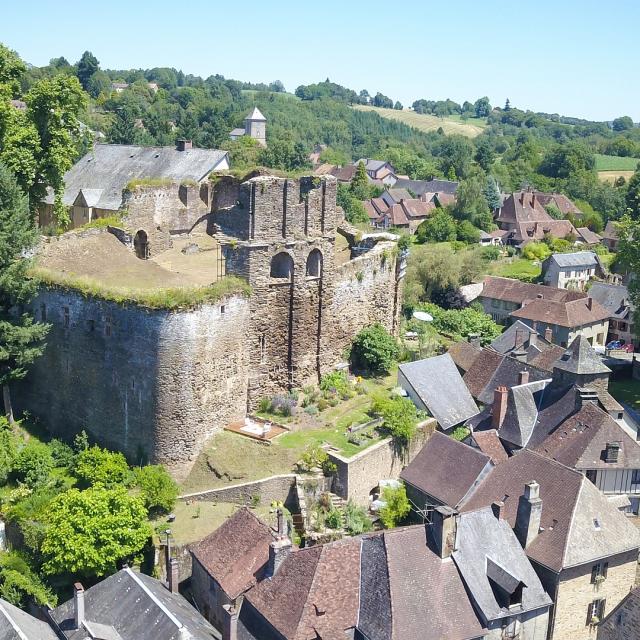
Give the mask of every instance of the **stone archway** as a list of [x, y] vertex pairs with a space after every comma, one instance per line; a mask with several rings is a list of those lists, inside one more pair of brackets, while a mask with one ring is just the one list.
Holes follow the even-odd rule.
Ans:
[[313, 249], [309, 254], [306, 265], [306, 276], [311, 277], [315, 277], [319, 278], [322, 277], [322, 270], [323, 258], [322, 254], [319, 249]]
[[139, 230], [136, 234], [134, 238], [134, 250], [137, 257], [144, 260], [148, 259], [150, 255], [150, 250], [147, 233], [143, 230]]

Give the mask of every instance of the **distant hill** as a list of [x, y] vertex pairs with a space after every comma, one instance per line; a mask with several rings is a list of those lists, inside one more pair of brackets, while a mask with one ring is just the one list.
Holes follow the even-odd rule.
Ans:
[[426, 132], [437, 131], [440, 127], [447, 134], [457, 134], [472, 138], [478, 136], [487, 125], [484, 119], [470, 118], [466, 121], [462, 120], [459, 116], [449, 116], [445, 118], [440, 118], [434, 115], [420, 114], [412, 110], [403, 109], [399, 110], [362, 105], [353, 105], [353, 108], [362, 111], [373, 111], [377, 113], [382, 117], [398, 121], [422, 131]]

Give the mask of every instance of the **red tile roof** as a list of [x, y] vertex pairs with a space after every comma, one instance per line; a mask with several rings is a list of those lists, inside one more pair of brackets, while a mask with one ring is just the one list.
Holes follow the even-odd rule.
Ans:
[[509, 457], [498, 435], [496, 430], [492, 429], [491, 430], [481, 431], [475, 431], [472, 436], [481, 451], [490, 457], [493, 463], [497, 464], [504, 461]]
[[535, 299], [539, 296], [547, 300], [556, 300], [560, 301], [569, 300], [574, 300], [587, 297], [587, 293], [535, 284], [522, 282], [518, 280], [508, 278], [492, 276], [487, 276], [484, 280], [484, 284], [481, 296], [482, 297], [512, 302], [521, 305], [526, 301]]
[[594, 232], [587, 227], [578, 227], [577, 231], [579, 235], [585, 243], [590, 244], [599, 244], [602, 239], [600, 235]]
[[609, 318], [609, 312], [601, 305], [590, 297], [576, 300], [558, 301], [536, 298], [526, 304], [521, 308], [512, 312], [511, 317], [527, 319], [536, 322], [543, 322], [550, 325], [556, 325], [571, 328], [584, 326], [604, 321]]

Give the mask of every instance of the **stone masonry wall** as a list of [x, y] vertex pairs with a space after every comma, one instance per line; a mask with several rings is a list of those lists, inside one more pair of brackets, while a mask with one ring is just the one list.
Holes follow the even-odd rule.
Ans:
[[147, 309], [83, 297], [76, 292], [53, 288], [41, 290], [33, 305], [36, 318], [45, 317], [52, 325], [44, 355], [35, 362], [25, 381], [14, 388], [16, 406], [42, 418], [47, 429], [67, 439], [84, 428], [99, 443], [124, 452], [131, 461], [151, 460], [166, 463], [178, 476], [187, 472], [206, 439], [226, 424], [245, 416], [248, 365], [244, 343], [248, 322], [249, 305], [245, 298], [232, 296], [215, 305], [206, 305], [190, 311], [171, 312]]
[[563, 571], [560, 576], [555, 607], [555, 618], [550, 640], [596, 640], [596, 628], [587, 625], [588, 604], [597, 599], [606, 598], [605, 615], [618, 605], [634, 585], [638, 558], [637, 552], [630, 552], [613, 558], [608, 558], [609, 565], [606, 579], [599, 585], [591, 584], [592, 563]]
[[381, 479], [399, 478], [401, 471], [409, 464], [422, 448], [428, 438], [435, 429], [437, 421], [430, 419], [421, 425], [416, 436], [412, 441], [406, 451], [399, 452], [390, 437], [349, 458], [346, 458], [328, 451], [331, 461], [336, 464], [337, 472], [332, 489], [336, 494], [347, 500], [352, 500], [363, 507], [368, 505], [371, 490], [375, 488]]

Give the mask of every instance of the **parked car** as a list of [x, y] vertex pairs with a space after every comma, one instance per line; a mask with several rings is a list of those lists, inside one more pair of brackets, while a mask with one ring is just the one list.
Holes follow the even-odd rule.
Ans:
[[606, 349], [609, 350], [618, 350], [623, 348], [623, 346], [624, 342], [620, 340], [613, 340], [606, 345]]
[[622, 350], [627, 353], [634, 353], [635, 349], [633, 343], [626, 343], [621, 346], [621, 350]]

